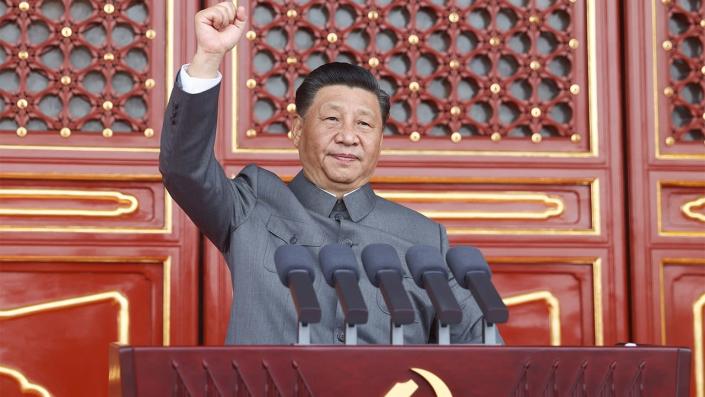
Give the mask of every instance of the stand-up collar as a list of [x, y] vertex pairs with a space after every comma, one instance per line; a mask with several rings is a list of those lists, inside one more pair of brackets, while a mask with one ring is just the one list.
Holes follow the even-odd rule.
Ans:
[[[323, 216], [328, 217], [337, 201], [336, 197], [318, 187], [311, 182], [305, 177], [301, 170], [292, 181], [288, 185], [290, 189], [304, 207]], [[343, 200], [352, 221], [357, 222], [359, 221], [371, 212], [375, 204], [375, 196], [369, 182], [358, 189], [344, 196]]]

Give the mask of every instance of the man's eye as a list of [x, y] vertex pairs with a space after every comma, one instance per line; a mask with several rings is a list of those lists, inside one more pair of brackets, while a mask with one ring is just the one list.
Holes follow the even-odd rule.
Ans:
[[366, 127], [370, 127], [372, 126], [368, 123], [364, 121], [361, 121], [357, 122], [361, 125], [362, 125]]
[[326, 117], [325, 120], [330, 121], [338, 121], [338, 118], [334, 116], [328, 116], [330, 117]]

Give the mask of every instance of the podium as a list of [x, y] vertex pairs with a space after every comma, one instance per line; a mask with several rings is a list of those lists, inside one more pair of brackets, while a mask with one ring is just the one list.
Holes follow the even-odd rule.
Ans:
[[451, 396], [676, 396], [689, 397], [691, 354], [689, 349], [664, 347], [497, 347], [470, 345], [436, 346], [251, 346], [221, 347], [137, 347], [112, 345], [110, 353], [110, 396], [331, 396], [386, 396], [390, 397]]

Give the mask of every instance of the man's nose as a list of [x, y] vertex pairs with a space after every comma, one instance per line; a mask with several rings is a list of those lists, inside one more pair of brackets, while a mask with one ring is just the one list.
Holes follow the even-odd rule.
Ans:
[[336, 137], [336, 141], [345, 145], [352, 145], [356, 144], [357, 135], [356, 134], [353, 126], [349, 123], [345, 123], [339, 131]]

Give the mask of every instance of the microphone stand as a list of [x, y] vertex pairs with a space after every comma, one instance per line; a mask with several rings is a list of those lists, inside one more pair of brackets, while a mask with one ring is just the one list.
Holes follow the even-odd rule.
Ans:
[[496, 323], [488, 322], [483, 315], [482, 322], [483, 326], [482, 333], [482, 340], [484, 345], [499, 345], [496, 335], [497, 335], [496, 330]]
[[380, 270], [377, 274], [385, 302], [390, 312], [390, 345], [404, 345], [404, 324], [413, 323], [414, 313], [402, 284], [400, 274], [392, 270]]

